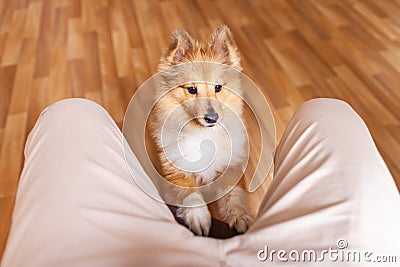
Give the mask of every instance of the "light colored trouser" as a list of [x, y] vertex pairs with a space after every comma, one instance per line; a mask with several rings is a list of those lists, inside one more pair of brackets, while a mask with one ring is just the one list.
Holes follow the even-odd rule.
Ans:
[[[329, 99], [318, 99], [307, 102], [295, 113], [277, 149], [275, 159], [275, 178], [261, 206], [257, 220], [246, 234], [225, 240], [193, 236], [189, 230], [176, 223], [168, 208], [142, 192], [133, 181], [125, 165], [122, 146], [122, 134], [109, 115], [99, 105], [84, 99], [68, 99], [56, 103], [44, 111], [29, 136], [25, 150], [25, 164], [20, 180], [9, 240], [2, 263], [2, 267], [25, 266], [244, 266], [268, 265], [309, 266], [309, 263], [284, 263], [278, 260], [275, 253], [272, 264], [269, 257], [264, 263], [257, 258], [258, 251], [268, 246], [268, 250], [296, 250], [313, 249], [318, 253], [330, 247], [337, 250], [336, 241], [344, 238], [348, 243], [348, 249], [363, 249], [373, 252], [372, 257], [378, 255], [397, 255], [397, 265], [400, 261], [400, 198], [393, 180], [375, 146], [365, 125], [356, 113], [345, 102]], [[327, 265], [331, 262], [327, 257], [322, 265]], [[340, 261], [337, 266], [349, 265]], [[259, 256], [266, 257], [262, 251]]]

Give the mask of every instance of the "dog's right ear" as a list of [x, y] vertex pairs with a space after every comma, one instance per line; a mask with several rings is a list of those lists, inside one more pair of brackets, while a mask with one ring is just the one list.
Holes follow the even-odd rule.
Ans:
[[169, 46], [164, 55], [162, 59], [172, 65], [175, 64], [182, 62], [185, 56], [189, 51], [193, 50], [194, 45], [194, 41], [193, 39], [186, 31], [182, 30], [174, 30], [172, 34], [172, 37]]
[[210, 38], [209, 45], [211, 49], [219, 56], [221, 63], [227, 64], [241, 70], [240, 57], [237, 47], [235, 43], [231, 31], [226, 25], [222, 25], [215, 29]]

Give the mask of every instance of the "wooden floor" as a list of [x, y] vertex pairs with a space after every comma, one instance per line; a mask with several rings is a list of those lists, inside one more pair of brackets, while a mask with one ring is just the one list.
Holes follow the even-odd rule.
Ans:
[[84, 97], [102, 104], [121, 126], [125, 109], [134, 90], [155, 71], [160, 54], [166, 46], [171, 31], [176, 28], [186, 29], [196, 38], [206, 38], [214, 27], [224, 23], [230, 26], [243, 56], [244, 72], [262, 88], [273, 109], [279, 137], [296, 108], [307, 99], [318, 97], [333, 97], [348, 101], [368, 124], [377, 145], [400, 188], [400, 0], [269, 0], [247, 1], [234, 0], [160, 1], [150, 0], [0, 0], [0, 255], [4, 248], [9, 227], [18, 180], [23, 164], [23, 149], [26, 138], [42, 109], [58, 100], [69, 97]]

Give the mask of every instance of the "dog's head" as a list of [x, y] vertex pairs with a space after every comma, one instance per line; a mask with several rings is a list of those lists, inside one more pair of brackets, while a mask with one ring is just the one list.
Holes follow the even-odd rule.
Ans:
[[[187, 117], [190, 118], [200, 126], [205, 127], [213, 127], [223, 120], [227, 120], [233, 116], [228, 116], [226, 111], [227, 107], [231, 113], [234, 112], [240, 117], [242, 113], [242, 101], [238, 94], [240, 94], [240, 80], [238, 73], [241, 69], [239, 52], [228, 27], [223, 25], [214, 30], [207, 43], [200, 43], [196, 41], [186, 32], [182, 30], [175, 30], [172, 35], [169, 47], [160, 59], [159, 70], [163, 71], [173, 66], [185, 63], [196, 63], [193, 67], [188, 69], [188, 71], [171, 72], [165, 80], [168, 88], [168, 81], [174, 80], [179, 76], [180, 80], [189, 81], [177, 86], [170, 86], [168, 94], [165, 96], [170, 106], [175, 104], [183, 106]], [[211, 66], [206, 63], [216, 63]], [[206, 64], [199, 64], [199, 62], [205, 62]]]

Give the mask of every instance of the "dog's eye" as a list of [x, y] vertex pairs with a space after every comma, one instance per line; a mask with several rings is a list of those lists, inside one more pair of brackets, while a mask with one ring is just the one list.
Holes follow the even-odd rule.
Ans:
[[187, 89], [190, 94], [197, 94], [197, 88], [193, 86], [189, 87]]
[[215, 92], [220, 92], [222, 89], [222, 85], [218, 85], [220, 84], [216, 85], [215, 86]]

